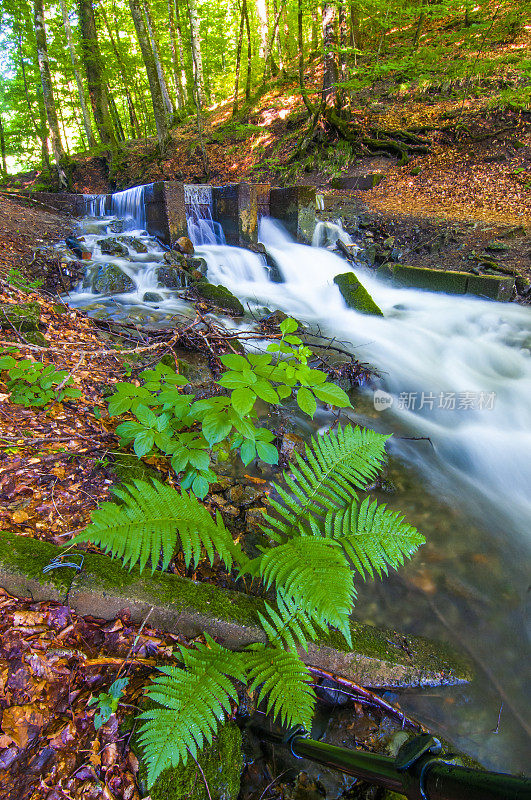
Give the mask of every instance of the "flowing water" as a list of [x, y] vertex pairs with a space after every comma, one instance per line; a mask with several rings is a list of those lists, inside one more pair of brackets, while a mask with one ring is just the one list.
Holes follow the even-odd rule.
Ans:
[[[382, 499], [398, 509], [425, 534], [428, 543], [398, 575], [360, 588], [357, 615], [366, 620], [453, 641], [469, 648], [479, 665], [477, 680], [470, 686], [403, 696], [401, 702], [456, 744], [491, 768], [511, 771], [526, 770], [528, 674], [528, 643], [526, 627], [531, 520], [531, 310], [516, 305], [393, 287], [362, 267], [354, 271], [384, 312], [384, 318], [362, 315], [347, 308], [332, 278], [352, 268], [327, 248], [295, 244], [278, 224], [267, 218], [261, 221], [260, 237], [283, 282], [270, 281], [270, 269], [262, 255], [225, 245], [211, 215], [211, 199], [189, 195], [189, 229], [208, 268], [208, 280], [225, 286], [252, 308], [281, 309], [331, 337], [378, 370], [379, 378], [356, 399], [351, 419], [393, 434], [388, 481], [398, 486], [396, 495], [382, 494]], [[129, 210], [130, 232], [145, 244], [148, 252], [120, 259], [102, 255], [97, 243], [110, 219], [85, 221], [85, 240], [96, 264], [111, 260], [132, 278], [135, 290], [106, 298], [81, 288], [69, 301], [99, 315], [130, 316], [162, 324], [174, 314], [190, 313], [179, 293], [159, 286], [156, 271], [164, 251], [142, 229], [142, 218]], [[338, 238], [349, 239], [339, 228], [325, 224], [317, 227], [313, 243], [332, 247]], [[147, 290], [161, 297], [156, 303], [143, 302]], [[92, 199], [92, 214], [104, 209]], [[321, 415], [317, 424], [326, 424], [326, 415]]]

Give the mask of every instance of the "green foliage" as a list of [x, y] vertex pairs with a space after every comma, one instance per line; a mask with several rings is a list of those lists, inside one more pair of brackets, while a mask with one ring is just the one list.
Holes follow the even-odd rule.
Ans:
[[93, 512], [91, 523], [73, 542], [91, 541], [132, 567], [138, 563], [142, 572], [150, 559], [153, 572], [159, 565], [162, 570], [166, 569], [179, 543], [187, 566], [197, 565], [203, 549], [212, 564], [217, 551], [227, 568], [231, 568], [233, 543], [220, 515], [215, 522], [205, 508], [193, 497], [155, 481], [151, 484], [135, 479], [133, 486], [113, 490], [123, 504], [106, 502]]
[[273, 442], [274, 434], [266, 428], [255, 425], [258, 415], [254, 407], [259, 399], [272, 405], [279, 405], [295, 395], [298, 407], [313, 418], [319, 400], [338, 407], [351, 406], [348, 397], [340, 387], [327, 381], [326, 373], [309, 367], [307, 362], [312, 353], [294, 333], [299, 325], [289, 317], [280, 324], [282, 340], [270, 344], [266, 354], [228, 354], [220, 357], [225, 369], [217, 384], [230, 393], [196, 401], [194, 394], [184, 394], [178, 389], [187, 383], [186, 379], [161, 363], [154, 369], [141, 372], [142, 386], [127, 382], [117, 384], [115, 393], [109, 399], [109, 413], [114, 416], [128, 411], [135, 419], [119, 424], [116, 430], [124, 445], [132, 444], [138, 458], [158, 451], [170, 457], [172, 468], [182, 474], [181, 487], [192, 491], [198, 497], [203, 498], [216, 477], [210, 468], [210, 453], [237, 449], [245, 466], [257, 457], [269, 464], [278, 464], [278, 451]]
[[110, 718], [116, 711], [118, 707], [120, 699], [129, 680], [127, 677], [122, 679], [117, 679], [110, 687], [108, 693], [101, 693], [96, 697], [94, 696], [89, 700], [88, 705], [97, 705], [97, 708], [94, 720], [94, 727], [97, 730], [110, 719]]
[[27, 359], [18, 360], [8, 353], [0, 357], [0, 371], [7, 372], [6, 386], [10, 394], [10, 401], [27, 407], [38, 406], [45, 406], [54, 402], [60, 402], [65, 399], [74, 399], [81, 396], [81, 391], [73, 387], [73, 380], [66, 370], [56, 370], [53, 364], [46, 365]]
[[7, 275], [7, 281], [14, 287], [23, 291], [31, 291], [42, 286], [42, 280], [38, 279], [31, 281], [26, 278], [18, 268], [11, 267]]
[[[139, 482], [117, 493], [123, 504], [106, 503], [93, 514], [91, 526], [73, 541], [92, 541], [131, 565], [139, 562], [141, 570], [150, 559], [152, 568], [165, 568], [178, 544], [188, 564], [196, 564], [203, 553], [212, 564], [217, 553], [228, 568], [238, 566], [240, 576], [259, 580], [265, 592], [275, 591], [275, 601], [265, 602], [257, 620], [264, 632], [265, 643], [255, 643], [238, 653], [231, 653], [206, 636], [206, 645], [198, 645], [192, 650], [181, 648], [182, 665], [162, 668], [147, 693], [160, 707], [142, 713], [141, 741], [145, 749], [151, 783], [163, 769], [186, 759], [209, 741], [237, 699], [235, 681], [246, 684], [251, 691], [258, 691], [259, 702], [286, 725], [300, 723], [309, 729], [315, 700], [307, 667], [300, 660], [298, 649], [317, 639], [320, 631], [339, 630], [350, 644], [349, 617], [355, 597], [354, 577], [386, 573], [389, 567], [396, 568], [422, 544], [423, 537], [397, 514], [367, 498], [359, 502], [357, 494], [374, 478], [385, 457], [386, 436], [348, 426], [313, 439], [306, 449], [306, 461], [299, 456], [291, 474], [284, 473], [284, 486], [275, 486], [281, 501], [271, 501], [272, 512], [265, 515], [263, 529], [272, 544], [251, 560], [232, 539], [219, 517], [216, 523], [197, 499], [160, 484]], [[250, 381], [245, 356], [227, 356], [233, 383], [238, 379]], [[264, 376], [258, 375], [253, 386]]]

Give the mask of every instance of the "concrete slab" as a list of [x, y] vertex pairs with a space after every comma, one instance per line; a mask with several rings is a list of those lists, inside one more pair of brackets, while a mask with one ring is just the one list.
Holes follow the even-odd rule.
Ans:
[[308, 186], [298, 186], [300, 187], [277, 188], [272, 187], [270, 191], [270, 216], [282, 222], [291, 235], [300, 242], [311, 244], [313, 234], [316, 223], [315, 214], [315, 188]]
[[403, 286], [455, 294], [470, 294], [500, 301], [507, 301], [511, 299], [515, 278], [510, 276], [477, 276], [467, 272], [440, 270], [397, 264], [383, 264], [377, 271], [378, 276], [391, 278]]
[[[255, 597], [182, 578], [176, 575], [156, 572], [153, 576], [145, 572], [141, 576], [136, 568], [127, 572], [119, 562], [102, 555], [85, 553], [82, 572], [64, 566], [43, 574], [43, 568], [62, 552], [59, 547], [2, 530], [0, 534], [0, 586], [16, 596], [30, 596], [35, 600], [54, 600], [67, 603], [79, 614], [111, 619], [127, 607], [133, 620], [140, 622], [151, 609], [150, 623], [163, 629], [179, 631], [188, 636], [195, 636], [205, 631], [226, 646], [239, 649], [254, 641], [266, 641], [263, 632], [256, 624], [257, 612], [263, 609], [263, 601]], [[448, 645], [352, 622], [351, 627], [353, 647], [349, 648], [340, 633], [324, 636], [300, 654], [305, 662], [348, 678], [369, 687], [389, 687], [451, 685], [468, 681], [473, 676], [468, 661]], [[81, 554], [69, 551], [68, 560], [81, 561]]]

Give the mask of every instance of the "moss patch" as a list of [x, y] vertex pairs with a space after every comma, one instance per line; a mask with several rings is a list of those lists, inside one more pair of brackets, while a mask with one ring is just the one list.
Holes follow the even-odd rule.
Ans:
[[348, 272], [335, 276], [334, 282], [338, 287], [348, 307], [365, 314], [381, 316], [384, 316], [382, 311], [376, 304], [365, 288], [352, 272]]
[[40, 307], [38, 303], [9, 304], [0, 304], [0, 328], [5, 329], [15, 328], [17, 331], [26, 332], [37, 332], [39, 327]]
[[217, 307], [236, 315], [244, 315], [244, 308], [240, 301], [225, 287], [221, 285], [215, 285], [204, 282], [198, 282], [194, 287], [194, 292], [200, 298]]
[[204, 774], [204, 780], [194, 760], [190, 756], [186, 765], [166, 769], [157, 780], [150, 791], [151, 800], [210, 800], [204, 781], [208, 784], [211, 800], [237, 800], [240, 788], [240, 776], [242, 768], [241, 733], [235, 723], [226, 723], [219, 731], [211, 746], [207, 747], [199, 753], [197, 760]]

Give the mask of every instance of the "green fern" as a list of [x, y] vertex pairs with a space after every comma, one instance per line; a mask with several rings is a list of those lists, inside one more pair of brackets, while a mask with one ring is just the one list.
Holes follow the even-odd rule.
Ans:
[[197, 644], [194, 650], [180, 648], [185, 669], [171, 666], [162, 668], [147, 692], [147, 697], [165, 707], [147, 710], [139, 716], [144, 721], [140, 731], [139, 741], [146, 754], [148, 786], [152, 785], [163, 770], [182, 761], [185, 765], [189, 754], [194, 758], [206, 742], [211, 743], [219, 724], [231, 711], [231, 702], [237, 703], [237, 692], [233, 680], [245, 681], [245, 672], [241, 655], [227, 650], [206, 635], [207, 645]]
[[270, 643], [274, 646], [278, 646], [282, 644], [289, 650], [296, 653], [299, 646], [307, 651], [308, 645], [308, 640], [313, 641], [317, 638], [318, 632], [315, 626], [315, 622], [307, 611], [298, 607], [296, 601], [280, 589], [277, 589], [277, 609], [273, 608], [270, 604], [265, 603], [265, 613], [258, 612], [259, 621]]
[[248, 673], [247, 678], [250, 683], [249, 690], [253, 691], [259, 688], [258, 703], [267, 700], [266, 713], [273, 713], [283, 725], [290, 727], [295, 724], [302, 724], [306, 730], [310, 730], [315, 702], [315, 695], [310, 685], [311, 677], [309, 670], [296, 654], [278, 647], [268, 647], [261, 645], [254, 645], [245, 652], [245, 661]]
[[176, 548], [178, 536], [186, 565], [198, 563], [204, 549], [211, 565], [217, 552], [229, 570], [237, 550], [219, 512], [215, 522], [205, 507], [192, 495], [177, 492], [174, 488], [155, 481], [151, 483], [135, 480], [133, 484], [113, 491], [123, 501], [122, 505], [107, 502], [92, 513], [91, 523], [84, 532], [73, 539], [71, 543], [92, 542], [113, 556], [121, 558], [131, 568], [138, 562], [142, 571], [150, 559], [153, 572], [162, 554], [162, 570], [166, 569]]
[[264, 528], [265, 533], [275, 541], [282, 542], [294, 535], [303, 535], [311, 526], [310, 522], [313, 517], [342, 507], [356, 497], [356, 490], [364, 488], [376, 475], [385, 459], [385, 442], [390, 437], [349, 425], [342, 429], [340, 425], [337, 431], [328, 431], [326, 435], [311, 439], [310, 445], [306, 445], [306, 463], [296, 452], [297, 466], [292, 466], [292, 474], [284, 473], [284, 479], [288, 490], [275, 484], [276, 489], [283, 503], [271, 499], [270, 504], [277, 513], [277, 518], [265, 513], [264, 517], [269, 526]]

